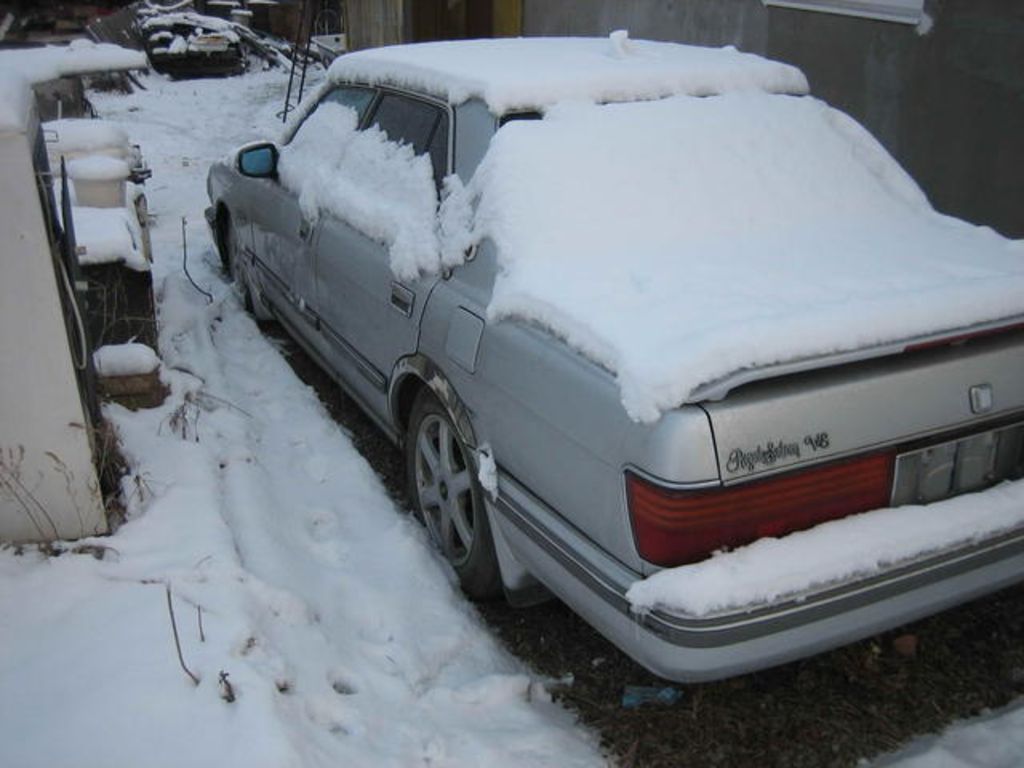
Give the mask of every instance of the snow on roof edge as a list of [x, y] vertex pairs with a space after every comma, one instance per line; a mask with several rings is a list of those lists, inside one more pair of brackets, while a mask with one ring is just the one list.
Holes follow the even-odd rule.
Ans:
[[19, 131], [25, 128], [32, 98], [31, 85], [65, 76], [110, 71], [148, 68], [148, 60], [144, 53], [108, 43], [98, 44], [81, 38], [66, 46], [51, 46], [0, 51], [0, 131]]
[[631, 40], [620, 30], [609, 38], [545, 37], [431, 42], [370, 49], [339, 57], [330, 68], [330, 81], [353, 80], [372, 84], [389, 83], [421, 90], [457, 104], [474, 97], [482, 98], [494, 114], [502, 114], [513, 109], [546, 107], [564, 101], [616, 102], [653, 99], [676, 95], [709, 95], [737, 91], [760, 91], [801, 95], [810, 92], [806, 78], [797, 67], [739, 51], [733, 47], [715, 48], [641, 40]]
[[86, 39], [79, 39], [66, 46], [48, 46], [0, 51], [0, 70], [20, 73], [31, 85], [65, 76], [112, 71], [121, 71], [148, 68], [148, 60], [144, 52], [133, 50], [109, 43], [98, 44]]

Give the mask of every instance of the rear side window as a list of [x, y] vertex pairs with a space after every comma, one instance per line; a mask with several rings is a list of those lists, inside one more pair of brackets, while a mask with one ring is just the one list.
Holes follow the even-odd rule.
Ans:
[[430, 154], [435, 183], [439, 186], [447, 170], [448, 126], [448, 116], [445, 110], [433, 104], [393, 93], [383, 93], [370, 122], [384, 131], [389, 140], [411, 145], [416, 154]]

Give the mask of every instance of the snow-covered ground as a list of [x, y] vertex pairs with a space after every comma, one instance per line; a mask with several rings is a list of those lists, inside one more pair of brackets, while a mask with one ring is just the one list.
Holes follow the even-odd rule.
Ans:
[[1024, 705], [1016, 703], [997, 712], [989, 713], [953, 726], [940, 735], [921, 738], [900, 752], [875, 761], [875, 768], [1019, 768], [1024, 762]]
[[[274, 344], [263, 337], [224, 283], [203, 218], [206, 167], [242, 141], [274, 135], [285, 86], [281, 72], [226, 79], [172, 83], [154, 75], [143, 79], [149, 90], [128, 97], [92, 94], [96, 108], [139, 142], [154, 172], [146, 192], [157, 221], [153, 230], [154, 272], [161, 322], [160, 349], [171, 394], [163, 407], [134, 414], [115, 406], [106, 411], [121, 435], [132, 470], [124, 482], [129, 521], [113, 536], [88, 542], [104, 552], [103, 559], [68, 552], [57, 557], [0, 549], [0, 765], [9, 766], [485, 766], [602, 765], [596, 738], [550, 700], [544, 683], [501, 649], [457, 590], [452, 575], [428, 544], [423, 530], [389, 500], [378, 479], [308, 388], [298, 381]], [[897, 758], [912, 766], [1010, 766], [1023, 754], [1024, 709], [1015, 708], [913, 746]], [[213, 302], [190, 285], [181, 269], [183, 220], [191, 273]], [[179, 666], [175, 628], [186, 668]]]
[[[231, 79], [172, 83], [156, 76], [143, 79], [149, 90], [128, 97], [92, 95], [99, 112], [122, 126], [140, 144], [154, 172], [146, 192], [156, 220], [153, 236], [164, 378], [173, 391], [163, 407], [134, 414], [113, 405], [106, 410], [122, 438], [132, 471], [125, 481], [129, 521], [113, 536], [89, 542], [105, 552], [103, 559], [69, 552], [56, 557], [0, 549], [0, 764], [7, 766], [355, 766], [602, 765], [596, 738], [551, 701], [544, 684], [498, 645], [460, 594], [446, 565], [432, 551], [421, 528], [390, 501], [378, 479], [319, 402], [240, 307], [220, 275], [203, 217], [206, 168], [239, 142], [278, 131], [273, 112], [283, 103], [284, 75], [269, 73]], [[181, 268], [182, 216], [186, 218], [190, 273], [214, 297], [211, 303], [188, 283]], [[168, 594], [184, 660], [198, 686], [178, 664]]]

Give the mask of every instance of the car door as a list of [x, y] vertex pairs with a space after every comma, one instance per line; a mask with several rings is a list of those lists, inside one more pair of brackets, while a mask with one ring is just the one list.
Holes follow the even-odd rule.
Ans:
[[[289, 186], [278, 178], [256, 179], [250, 197], [250, 207], [253, 212], [253, 262], [255, 275], [263, 291], [275, 304], [297, 331], [308, 337], [316, 332], [318, 325], [314, 304], [313, 252], [311, 246], [314, 238], [316, 213], [304, 209], [294, 186]], [[335, 90], [327, 94], [286, 137], [281, 153], [295, 152], [298, 145], [304, 144], [306, 154], [314, 156], [318, 148], [333, 140], [329, 127], [313, 118], [322, 104], [333, 102], [354, 108], [361, 120], [376, 93], [367, 87]]]
[[[336, 351], [347, 378], [359, 396], [381, 414], [385, 412], [388, 380], [395, 363], [402, 357], [416, 351], [418, 337], [418, 326], [425, 300], [438, 277], [434, 274], [410, 280], [398, 279], [392, 271], [388, 247], [339, 216], [325, 216], [320, 225], [316, 243], [314, 264], [316, 304], [323, 332]], [[378, 126], [392, 142], [411, 145], [416, 154], [429, 155], [437, 189], [448, 171], [450, 159], [451, 114], [446, 104], [384, 89], [375, 103], [366, 124]], [[353, 178], [349, 183], [373, 185], [374, 180]]]
[[296, 196], [274, 179], [262, 179], [255, 182], [257, 187], [250, 196], [256, 213], [252, 218], [253, 253], [251, 254], [252, 272], [263, 292], [279, 310], [285, 312], [293, 321], [305, 304], [312, 284], [308, 243], [311, 230], [300, 210]]

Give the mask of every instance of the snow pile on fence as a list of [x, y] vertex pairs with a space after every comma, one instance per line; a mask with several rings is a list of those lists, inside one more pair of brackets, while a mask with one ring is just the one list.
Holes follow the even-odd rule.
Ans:
[[88, 40], [73, 40], [68, 46], [48, 46], [39, 48], [15, 49], [0, 52], [0, 70], [19, 72], [33, 84], [71, 75], [145, 68], [149, 65], [146, 55], [142, 52], [107, 43], [98, 44]]
[[32, 100], [31, 85], [70, 75], [144, 68], [149, 65], [145, 54], [110, 44], [97, 44], [85, 39], [74, 41], [65, 47], [51, 46], [36, 48], [1, 50], [0, 55], [0, 130], [19, 130], [23, 128]]

